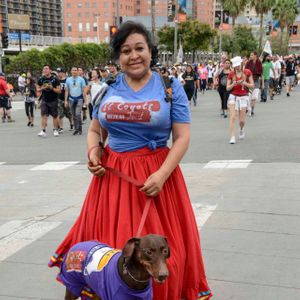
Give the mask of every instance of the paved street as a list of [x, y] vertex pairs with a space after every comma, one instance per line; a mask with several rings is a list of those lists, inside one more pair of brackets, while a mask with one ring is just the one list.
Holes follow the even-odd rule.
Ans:
[[[192, 108], [192, 139], [190, 148], [181, 165], [185, 176], [199, 227], [208, 280], [214, 295], [213, 300], [246, 300], [250, 299], [265, 300], [300, 300], [300, 112], [300, 87], [296, 87], [289, 99], [284, 94], [266, 103], [257, 103], [255, 118], [247, 118], [245, 140], [229, 145], [229, 120], [219, 117], [219, 98], [215, 90], [199, 96], [198, 105]], [[48, 260], [73, 223], [80, 210], [91, 176], [86, 168], [86, 135], [74, 136], [67, 129], [63, 135], [57, 138], [53, 136], [51, 126], [48, 131], [48, 138], [37, 138], [39, 120], [38, 113], [35, 128], [28, 128], [22, 102], [15, 102], [13, 116], [17, 122], [0, 124], [0, 283], [0, 300], [47, 299], [63, 300], [64, 288], [55, 281], [56, 271], [47, 267]], [[83, 126], [85, 134], [88, 124]]]

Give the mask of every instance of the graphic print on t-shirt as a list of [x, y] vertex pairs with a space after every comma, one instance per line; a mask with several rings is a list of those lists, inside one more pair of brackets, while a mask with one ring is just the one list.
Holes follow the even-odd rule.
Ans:
[[102, 107], [101, 111], [104, 115], [106, 120], [109, 122], [138, 122], [149, 123], [153, 116], [153, 112], [159, 112], [161, 107], [160, 106], [160, 102], [157, 100], [152, 100], [139, 102], [135, 102], [125, 101], [121, 98], [117, 97], [113, 97], [108, 99]]
[[82, 272], [82, 269], [83, 263], [86, 257], [86, 251], [71, 251], [73, 252], [69, 252], [66, 259], [66, 271], [69, 272]]

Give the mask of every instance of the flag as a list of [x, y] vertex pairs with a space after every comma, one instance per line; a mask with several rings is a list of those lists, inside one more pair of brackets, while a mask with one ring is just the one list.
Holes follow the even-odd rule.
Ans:
[[184, 57], [183, 53], [183, 49], [181, 41], [180, 44], [177, 57], [176, 61], [179, 63], [182, 63], [183, 61], [183, 55]]
[[264, 52], [269, 54], [272, 55], [272, 52], [270, 42], [267, 40], [266, 42], [263, 50]]

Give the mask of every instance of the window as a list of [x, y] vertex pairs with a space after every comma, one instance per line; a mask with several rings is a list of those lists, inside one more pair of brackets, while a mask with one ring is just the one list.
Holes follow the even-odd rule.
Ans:
[[67, 8], [71, 8], [71, 3], [67, 3]]
[[71, 13], [67, 13], [67, 18], [71, 18], [72, 14], [71, 16]]
[[78, 8], [81, 8], [82, 7], [82, 3], [79, 2], [77, 5]]
[[86, 31], [89, 32], [90, 32], [90, 23], [86, 23]]
[[140, 9], [137, 9], [136, 13], [139, 14], [141, 13]]
[[69, 22], [67, 26], [68, 30], [67, 28], [68, 32], [72, 32], [72, 24], [70, 23]]
[[80, 11], [78, 14], [79, 19], [80, 18], [82, 17], [82, 13]]
[[86, 37], [86, 42], [89, 43], [90, 43], [91, 40], [90, 37]]
[[85, 5], [86, 8], [89, 8], [90, 7], [90, 3], [88, 2], [86, 2]]
[[108, 2], [104, 2], [104, 8], [108, 8], [109, 3]]
[[97, 26], [98, 28], [97, 23], [98, 22], [94, 22], [93, 25], [93, 31], [96, 32], [97, 32]]
[[78, 23], [78, 31], [81, 32], [82, 32], [82, 27], [83, 29], [82, 23]]
[[109, 30], [109, 24], [110, 23], [106, 22], [104, 24], [104, 31], [108, 32]]
[[95, 2], [93, 2], [93, 7], [96, 8], [97, 7], [97, 3]]
[[87, 18], [90, 17], [90, 13], [88, 12], [86, 12], [85, 15]]
[[98, 43], [98, 38], [96, 37], [94, 37], [94, 43]]
[[108, 17], [109, 16], [108, 12], [104, 12], [104, 17]]

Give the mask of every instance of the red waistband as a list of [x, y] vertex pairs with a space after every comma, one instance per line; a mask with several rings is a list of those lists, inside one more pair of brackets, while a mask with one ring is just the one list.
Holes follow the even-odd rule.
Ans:
[[158, 154], [162, 152], [168, 152], [169, 150], [169, 148], [168, 147], [164, 147], [158, 148], [154, 150], [151, 150], [147, 147], [131, 151], [125, 152], [117, 152], [113, 150], [108, 146], [104, 147], [106, 148], [107, 152], [117, 156], [124, 157], [128, 157], [132, 156], [132, 157], [136, 156], [140, 156], [153, 155]]

